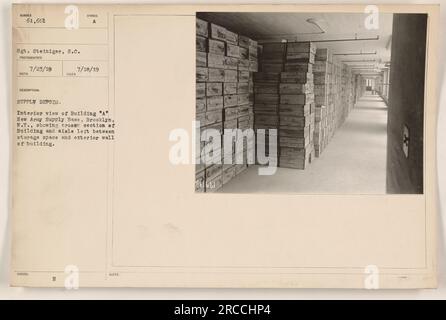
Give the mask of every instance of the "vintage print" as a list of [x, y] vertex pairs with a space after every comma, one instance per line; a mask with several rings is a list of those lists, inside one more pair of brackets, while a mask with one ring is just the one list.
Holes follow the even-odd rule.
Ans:
[[437, 195], [436, 148], [438, 45], [439, 6], [429, 5], [149, 5], [19, 4], [12, 6], [11, 103], [11, 286], [61, 288], [103, 287], [306, 288], [410, 289], [436, 287]]
[[197, 155], [196, 192], [262, 193], [273, 192], [299, 193], [364, 194], [423, 194], [423, 141], [427, 14], [395, 14], [374, 12], [372, 5], [368, 13], [305, 13], [197, 12], [196, 34], [196, 119], [200, 127], [200, 151]]

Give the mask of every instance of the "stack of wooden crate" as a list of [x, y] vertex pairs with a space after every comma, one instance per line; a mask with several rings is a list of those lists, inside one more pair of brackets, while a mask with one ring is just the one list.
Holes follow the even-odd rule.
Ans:
[[341, 94], [342, 106], [342, 110], [341, 123], [345, 122], [346, 119], [350, 111], [350, 104], [351, 106], [350, 99], [351, 90], [350, 83], [351, 85], [350, 76], [350, 69], [346, 64], [342, 64], [342, 89]]
[[327, 139], [328, 132], [328, 128], [327, 107], [324, 105], [317, 105], [315, 109], [315, 126], [313, 136], [315, 155], [318, 158], [325, 148], [328, 142], [328, 137]]
[[334, 92], [335, 98], [335, 129], [333, 130], [336, 130], [340, 127], [343, 122], [343, 117], [344, 111], [343, 113], [344, 105], [342, 99], [342, 64], [340, 61], [336, 61], [334, 65], [335, 90]]
[[296, 42], [287, 44], [287, 50], [285, 67], [285, 71], [281, 73], [279, 117], [279, 166], [288, 168], [305, 169], [309, 164], [314, 154], [313, 138], [314, 124], [314, 94], [313, 75], [312, 70], [315, 59], [316, 48], [314, 44], [310, 42]]
[[348, 115], [351, 108], [350, 96], [352, 89], [350, 85], [350, 75], [351, 69], [345, 64], [341, 62], [336, 64], [336, 88], [337, 92], [335, 105], [336, 115], [336, 129], [340, 127], [345, 121]]
[[327, 71], [329, 75], [325, 84], [327, 86], [328, 96], [328, 101], [326, 106], [327, 120], [325, 140], [325, 146], [327, 146], [334, 133], [335, 129], [335, 105], [334, 70], [335, 69], [334, 64], [334, 59], [332, 54], [327, 50], [327, 53], [320, 56], [320, 60], [326, 59], [328, 63], [328, 69]]
[[[315, 88], [316, 92], [322, 95], [323, 91], [321, 86], [324, 82], [328, 89], [328, 96], [316, 96], [317, 104], [325, 102], [327, 103], [327, 124], [326, 145], [336, 131], [345, 121], [355, 102], [354, 89], [355, 78], [354, 77], [351, 68], [337, 59], [333, 59], [331, 66], [331, 72], [329, 72], [328, 77], [315, 73]], [[320, 56], [330, 58], [330, 54], [326, 55], [325, 53]], [[314, 69], [320, 71], [319, 66]], [[321, 68], [326, 67], [321, 64]]]
[[[270, 129], [279, 130], [279, 105], [280, 99], [279, 92], [280, 78], [281, 74], [284, 70], [286, 47], [286, 43], [264, 43], [261, 48], [261, 56], [259, 60], [259, 72], [254, 74], [254, 110], [255, 120], [254, 125], [257, 135], [257, 148], [264, 148], [265, 154], [271, 158], [275, 158], [277, 164], [278, 156], [277, 134], [269, 141]], [[265, 136], [260, 136], [258, 129], [265, 129]]]
[[345, 74], [346, 80], [345, 88], [346, 92], [346, 99], [348, 107], [348, 113], [353, 109], [354, 105], [354, 76], [351, 68], [347, 66], [346, 71], [346, 76]]
[[[207, 129], [217, 129], [221, 136], [221, 147], [209, 155], [216, 163], [203, 164], [203, 152], [207, 154], [210, 142], [202, 142], [196, 155], [196, 160], [201, 163], [196, 165], [196, 191], [203, 192], [211, 192], [219, 189], [239, 173], [245, 170], [247, 166], [246, 154], [254, 149], [249, 150], [249, 145], [253, 146], [255, 142], [246, 143], [243, 152], [243, 163], [235, 165], [236, 153], [236, 140], [244, 137], [236, 136], [230, 148], [223, 149], [224, 129], [244, 129], [253, 128], [254, 117], [253, 112], [253, 99], [252, 92], [253, 80], [252, 73], [257, 71], [258, 66], [257, 57], [257, 42], [232, 32], [221, 26], [196, 18], [196, 120], [200, 122], [201, 133]], [[222, 163], [226, 157], [233, 160], [232, 164]]]
[[327, 48], [320, 48], [316, 50], [315, 64], [313, 69], [314, 79], [315, 102], [316, 106], [314, 140], [315, 156], [318, 157], [323, 151], [329, 140], [328, 115], [329, 106], [332, 101], [332, 94], [330, 90], [330, 84], [332, 73], [332, 56]]
[[[237, 134], [231, 146], [217, 149], [209, 156], [213, 159], [243, 159], [243, 163], [233, 164], [221, 164], [197, 165], [196, 175], [198, 184], [195, 190], [208, 192], [217, 190], [247, 168], [247, 156], [256, 154], [253, 146], [261, 144], [269, 158], [275, 157], [280, 167], [304, 169], [308, 166], [314, 156], [319, 156], [329, 142], [335, 131], [345, 120], [354, 103], [354, 78], [350, 69], [340, 62], [335, 60], [326, 48], [317, 50], [313, 42], [273, 43], [264, 43], [260, 48], [254, 40], [232, 32], [220, 26], [197, 19], [197, 101], [196, 106], [197, 118], [201, 123], [201, 129], [217, 129], [222, 136], [224, 129], [266, 129], [266, 134], [264, 138], [249, 136], [249, 141], [245, 141], [246, 135]], [[269, 141], [268, 129], [275, 129], [279, 135]], [[207, 149], [206, 143], [202, 142], [199, 150]], [[240, 150], [235, 147], [244, 141]], [[275, 144], [273, 148], [269, 149], [270, 144]]]

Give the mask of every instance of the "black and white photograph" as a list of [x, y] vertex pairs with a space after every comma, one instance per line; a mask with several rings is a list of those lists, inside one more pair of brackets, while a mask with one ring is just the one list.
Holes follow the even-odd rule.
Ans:
[[245, 193], [364, 194], [423, 194], [424, 120], [427, 14], [380, 13], [371, 6], [364, 13], [258, 12], [197, 12], [196, 19], [196, 117], [197, 137], [195, 192]]

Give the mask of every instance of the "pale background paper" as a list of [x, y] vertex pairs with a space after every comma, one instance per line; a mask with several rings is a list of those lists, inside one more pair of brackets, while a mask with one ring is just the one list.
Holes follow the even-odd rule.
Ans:
[[[112, 297], [145, 298], [171, 298], [175, 297], [180, 298], [227, 298], [325, 298], [329, 297], [344, 298], [368, 297], [373, 298], [396, 297], [441, 297], [442, 293], [446, 298], [442, 271], [444, 263], [443, 248], [444, 250], [443, 232], [439, 231], [440, 239], [440, 252], [438, 269], [439, 273], [439, 290], [424, 290], [404, 292], [400, 291], [374, 292], [365, 292], [345, 290], [332, 290], [328, 291], [322, 290], [257, 290], [247, 289], [241, 290], [187, 289], [135, 289], [131, 290], [125, 289], [114, 290], [94, 289], [82, 289], [73, 293], [62, 290], [26, 289], [8, 288], [9, 256], [9, 246], [10, 240], [6, 227], [9, 220], [6, 215], [8, 198], [7, 183], [8, 169], [7, 165], [8, 157], [7, 152], [1, 152], [2, 196], [2, 204], [0, 220], [0, 244], [2, 249], [1, 256], [1, 277], [0, 298], [4, 296], [20, 298], [18, 297], [63, 297], [82, 298], [99, 297], [103, 298]], [[9, 85], [10, 73], [2, 74], [2, 98], [1, 121], [0, 125], [2, 132], [1, 138], [2, 150], [6, 150], [8, 130], [7, 111], [9, 107]], [[9, 3], [5, 2], [2, 9], [2, 27], [4, 36], [2, 50], [2, 62], [5, 67], [1, 70], [9, 70], [10, 48], [10, 30]], [[445, 181], [441, 180], [442, 169], [441, 165], [444, 161], [444, 140], [439, 134], [438, 143], [440, 198], [442, 193], [441, 184]], [[444, 132], [442, 124], [442, 110], [440, 110], [438, 132]], [[444, 55], [444, 46], [441, 42], [441, 53], [438, 61], [442, 62]], [[441, 64], [438, 74], [442, 80], [444, 70]], [[443, 220], [439, 220], [439, 229], [444, 226]], [[444, 99], [442, 95], [439, 105], [444, 104]], [[444, 31], [444, 23], [440, 28]], [[360, 3], [358, 0], [351, 3]]]

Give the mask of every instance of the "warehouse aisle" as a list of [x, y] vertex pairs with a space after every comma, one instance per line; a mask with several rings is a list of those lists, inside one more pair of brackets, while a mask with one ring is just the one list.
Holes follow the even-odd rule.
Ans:
[[386, 172], [387, 113], [387, 107], [385, 103], [378, 95], [365, 95], [358, 102], [341, 128], [336, 131], [330, 142], [320, 157], [315, 159], [308, 169], [302, 170], [279, 168], [274, 176], [259, 176], [257, 166], [252, 166], [244, 173], [236, 177], [223, 187], [221, 192], [230, 193], [263, 193], [286, 192], [313, 193], [354, 193], [385, 194]]

